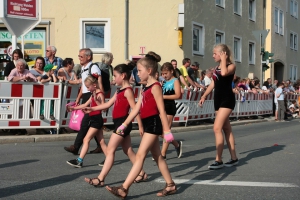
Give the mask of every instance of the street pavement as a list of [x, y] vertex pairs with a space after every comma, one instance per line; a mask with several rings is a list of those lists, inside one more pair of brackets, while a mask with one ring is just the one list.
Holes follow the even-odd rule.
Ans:
[[[299, 162], [300, 142], [300, 126], [299, 119], [295, 119], [288, 122], [276, 122], [272, 120], [259, 120], [234, 122], [233, 130], [236, 140], [237, 154], [240, 160], [239, 165], [235, 167], [210, 170], [206, 167], [214, 161], [215, 155], [214, 133], [210, 125], [193, 126], [188, 130], [182, 127], [176, 127], [174, 133], [175, 139], [183, 141], [183, 158], [177, 159], [175, 150], [171, 145], [167, 155], [167, 162], [172, 176], [178, 187], [178, 192], [174, 195], [168, 196], [163, 199], [299, 199], [300, 193], [300, 171]], [[1, 158], [0, 165], [0, 199], [117, 199], [103, 188], [94, 188], [83, 181], [84, 177], [95, 178], [102, 168], [96, 165], [104, 159], [104, 154], [89, 154], [85, 157], [83, 168], [79, 169], [67, 165], [66, 161], [78, 157], [64, 151], [63, 147], [71, 144], [73, 142], [60, 140], [43, 142], [36, 141], [27, 143], [11, 142], [0, 145]], [[129, 191], [128, 199], [160, 199], [155, 194], [164, 187], [163, 179], [155, 163], [151, 159], [150, 153], [145, 160], [144, 168], [149, 176], [149, 182], [133, 184]], [[122, 151], [118, 148], [114, 166], [105, 181], [105, 185], [120, 185], [127, 175], [132, 165]], [[141, 137], [132, 137], [132, 143], [135, 151], [137, 150]], [[223, 161], [230, 159], [229, 150], [225, 148], [223, 154]], [[36, 136], [0, 136], [5, 137], [38, 137]], [[92, 139], [90, 149], [94, 149], [96, 145]], [[56, 135], [46, 135], [56, 137]], [[253, 123], [258, 121], [262, 123]]]

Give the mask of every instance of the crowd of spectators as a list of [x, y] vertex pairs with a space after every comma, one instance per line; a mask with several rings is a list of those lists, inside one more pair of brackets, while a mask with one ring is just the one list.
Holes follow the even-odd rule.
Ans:
[[[57, 49], [53, 46], [48, 46], [46, 50], [46, 57], [36, 57], [34, 66], [28, 68], [27, 64], [23, 58], [22, 52], [18, 49], [13, 51], [12, 61], [6, 65], [4, 76], [5, 75], [8, 81], [15, 82], [38, 82], [42, 84], [50, 81], [53, 82], [66, 82], [69, 84], [81, 84], [81, 65], [75, 65], [73, 58], [67, 58], [63, 59], [56, 56]], [[180, 82], [182, 87], [182, 92], [186, 89], [200, 90], [203, 91], [211, 84], [215, 69], [214, 67], [205, 69], [201, 67], [198, 62], [193, 62], [193, 64], [189, 58], [183, 58], [181, 67], [177, 65], [177, 60], [173, 59], [169, 62], [174, 66], [174, 73]], [[272, 81], [269, 77], [262, 85], [259, 79], [255, 77], [253, 79], [247, 78], [242, 78], [234, 74], [234, 78], [232, 81], [232, 91], [237, 94], [239, 94], [243, 97], [245, 93], [264, 94], [274, 93], [280, 83], [284, 84], [282, 89], [284, 94], [299, 94], [300, 79], [294, 83], [289, 80], [280, 82], [277, 80]], [[111, 86], [115, 84], [112, 72], [112, 65], [113, 57], [111, 53], [107, 53], [102, 56], [101, 62], [96, 63], [99, 65], [105, 65], [109, 66], [109, 78]], [[134, 61], [126, 60], [125, 62], [132, 71], [130, 82], [133, 86], [139, 86], [142, 84], [139, 79], [136, 64]], [[286, 113], [290, 113], [294, 116], [298, 115], [299, 111], [297, 102], [290, 105], [285, 104]], [[40, 118], [42, 121], [44, 118], [43, 107], [42, 103]], [[54, 66], [52, 67], [53, 73], [49, 74], [48, 65]], [[163, 77], [158, 73], [157, 75], [159, 80], [163, 82]], [[157, 57], [154, 52], [148, 52], [149, 55]], [[274, 95], [274, 103], [277, 105], [276, 95]], [[51, 119], [55, 119], [52, 111], [51, 113]], [[275, 114], [275, 119], [277, 119], [277, 111]]]

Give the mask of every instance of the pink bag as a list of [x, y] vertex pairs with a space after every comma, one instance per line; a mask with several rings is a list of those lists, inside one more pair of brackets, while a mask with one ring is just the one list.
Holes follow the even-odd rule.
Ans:
[[[73, 111], [72, 111], [69, 123], [69, 128], [73, 130], [78, 131], [80, 130], [82, 120], [84, 116], [84, 112], [81, 110], [75, 110]], [[66, 105], [67, 106], [74, 106], [75, 104], [75, 102], [71, 102]]]

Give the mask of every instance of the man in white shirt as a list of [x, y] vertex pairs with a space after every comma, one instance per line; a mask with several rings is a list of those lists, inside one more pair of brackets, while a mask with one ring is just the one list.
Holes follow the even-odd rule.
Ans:
[[[82, 84], [81, 89], [78, 95], [76, 100], [76, 104], [79, 104], [81, 98], [82, 100], [81, 104], [83, 104], [90, 99], [91, 94], [86, 87], [84, 83], [85, 80], [89, 74], [89, 68], [92, 63], [93, 57], [93, 52], [88, 48], [82, 48], [84, 49], [80, 49], [79, 54], [78, 56], [80, 61], [80, 65], [82, 66], [81, 71]], [[75, 155], [77, 155], [80, 148], [83, 143], [83, 140], [85, 136], [88, 131], [89, 127], [90, 118], [89, 114], [85, 114], [83, 119], [82, 119], [80, 131], [79, 131], [75, 140], [74, 144], [69, 147], [64, 147], [65, 150], [74, 154]], [[97, 65], [92, 65], [91, 68], [91, 74], [97, 74], [99, 75], [98, 79], [98, 83], [101, 90], [104, 91], [103, 89], [102, 82], [101, 71]], [[99, 153], [101, 152], [101, 148], [99, 143], [96, 138], [97, 148], [94, 150], [89, 153]]]
[[277, 98], [278, 106], [278, 122], [282, 122], [284, 121], [284, 117], [286, 109], [285, 107], [284, 100], [284, 94], [283, 89], [284, 85], [283, 83], [279, 83], [278, 87], [275, 92], [275, 97]]
[[211, 69], [207, 69], [206, 72], [206, 74], [204, 78], [205, 86], [206, 87], [208, 87], [210, 84], [212, 80], [212, 76], [213, 72]]

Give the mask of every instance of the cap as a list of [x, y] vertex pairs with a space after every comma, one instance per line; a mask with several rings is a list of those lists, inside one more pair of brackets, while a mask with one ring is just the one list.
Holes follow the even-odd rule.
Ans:
[[56, 64], [54, 67], [52, 64], [48, 64], [44, 67], [44, 71], [47, 72], [51, 70], [52, 68], [53, 70], [57, 69], [57, 68]]

